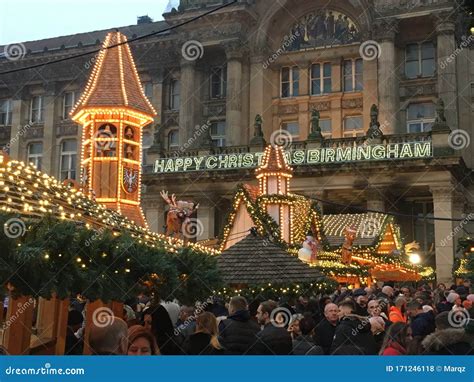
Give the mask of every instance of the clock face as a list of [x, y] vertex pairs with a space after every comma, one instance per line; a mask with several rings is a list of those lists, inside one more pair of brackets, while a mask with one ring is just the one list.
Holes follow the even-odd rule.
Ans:
[[138, 169], [128, 168], [129, 167], [124, 167], [123, 169], [122, 182], [123, 189], [128, 193], [133, 193], [138, 190], [139, 177], [139, 173]]

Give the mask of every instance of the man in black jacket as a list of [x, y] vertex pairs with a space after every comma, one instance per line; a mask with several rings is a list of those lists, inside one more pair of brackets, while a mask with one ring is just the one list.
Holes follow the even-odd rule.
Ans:
[[407, 312], [410, 319], [410, 324], [412, 331], [412, 337], [419, 337], [423, 338], [428, 335], [435, 331], [435, 317], [433, 311], [424, 312], [422, 308], [422, 304], [415, 300], [414, 300], [407, 304]]
[[371, 327], [369, 319], [366, 317], [362, 317], [354, 314], [355, 309], [353, 301], [344, 301], [339, 304], [339, 315], [340, 319], [339, 324], [336, 329], [331, 349], [331, 354], [339, 354], [341, 349], [349, 347], [357, 351], [358, 354], [371, 355], [375, 355], [377, 352], [377, 347], [371, 331]]
[[292, 354], [292, 340], [290, 335], [278, 318], [279, 311], [284, 308], [278, 308], [277, 303], [269, 299], [268, 301], [262, 302], [258, 308], [256, 317], [260, 325], [264, 325], [263, 330], [257, 334], [257, 342], [252, 350], [252, 354], [267, 355], [285, 355]]
[[248, 354], [250, 349], [255, 343], [257, 339], [256, 334], [260, 331], [260, 327], [252, 320], [248, 309], [248, 305], [246, 299], [240, 296], [235, 296], [230, 300], [229, 309], [229, 316], [221, 322], [219, 328], [220, 338], [219, 338], [222, 345], [226, 350], [226, 354], [237, 355]]
[[325, 354], [329, 354], [338, 322], [338, 307], [335, 303], [330, 303], [325, 305], [324, 312], [324, 319], [315, 327], [314, 341], [317, 345], [321, 346]]

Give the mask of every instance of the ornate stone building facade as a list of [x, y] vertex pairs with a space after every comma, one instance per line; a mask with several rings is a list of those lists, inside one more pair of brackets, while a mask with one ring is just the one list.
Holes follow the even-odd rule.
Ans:
[[[282, 140], [296, 168], [291, 191], [327, 201], [321, 205], [326, 212], [357, 212], [357, 207], [396, 213], [405, 239], [420, 241], [426, 264], [437, 266], [438, 281], [449, 280], [455, 253], [456, 237], [474, 228], [464, 220], [474, 209], [474, 190], [472, 174], [474, 152], [468, 141], [474, 133], [474, 38], [467, 27], [470, 21], [466, 10], [453, 0], [360, 0], [302, 1], [240, 0], [214, 13], [180, 27], [133, 42], [134, 38], [175, 26], [226, 2], [207, 0], [181, 0], [180, 7], [164, 15], [164, 21], [154, 22], [143, 18], [137, 25], [119, 28], [129, 39], [145, 92], [158, 113], [154, 123], [143, 135], [144, 167], [143, 208], [151, 228], [162, 233], [165, 217], [165, 206], [158, 192], [163, 189], [200, 203], [197, 215], [200, 226], [197, 241], [219, 236], [226, 213], [230, 210], [230, 198], [238, 183], [254, 181], [253, 171], [265, 141]], [[43, 170], [62, 179], [74, 178], [79, 181], [80, 131], [68, 115], [83, 87], [107, 30], [24, 43], [21, 60], [0, 59], [1, 72], [87, 52], [91, 54], [55, 64], [0, 75], [0, 144], [15, 158], [34, 162]], [[383, 135], [370, 136], [370, 125], [377, 125]], [[312, 128], [323, 138], [308, 139]], [[457, 221], [423, 219], [432, 215]], [[378, 105], [378, 113], [371, 114], [373, 104]], [[369, 154], [363, 150], [368, 146], [376, 149]]]

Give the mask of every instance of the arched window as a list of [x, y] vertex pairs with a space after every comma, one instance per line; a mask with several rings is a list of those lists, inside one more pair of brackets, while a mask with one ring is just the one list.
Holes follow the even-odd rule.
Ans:
[[179, 147], [179, 134], [178, 130], [171, 130], [168, 134], [168, 147], [170, 150], [175, 149]]
[[407, 109], [407, 133], [416, 133], [420, 132], [431, 131], [432, 126], [435, 120], [435, 107], [433, 103], [415, 103], [409, 105]]

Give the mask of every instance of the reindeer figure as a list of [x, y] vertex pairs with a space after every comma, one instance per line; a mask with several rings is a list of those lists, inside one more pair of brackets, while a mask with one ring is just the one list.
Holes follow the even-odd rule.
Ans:
[[193, 202], [177, 201], [175, 194], [172, 194], [170, 199], [167, 191], [162, 190], [160, 194], [169, 206], [166, 221], [166, 235], [184, 239], [186, 242], [188, 238], [184, 233], [193, 231], [187, 227], [192, 223], [190, 217], [198, 208], [199, 204], [194, 204]]
[[347, 265], [351, 264], [352, 258], [352, 247], [354, 240], [355, 240], [357, 231], [354, 227], [346, 227], [345, 232], [345, 238], [344, 242], [342, 246], [342, 263]]

